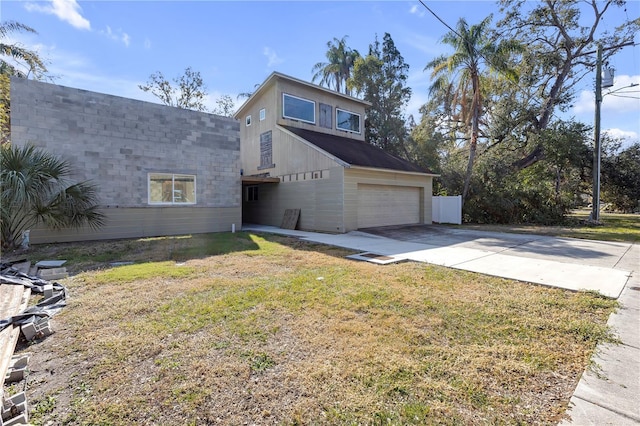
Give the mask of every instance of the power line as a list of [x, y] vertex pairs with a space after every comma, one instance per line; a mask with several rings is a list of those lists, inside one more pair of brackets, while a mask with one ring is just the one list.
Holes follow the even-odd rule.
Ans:
[[[632, 96], [628, 96], [617, 94], [611, 94], [611, 96], [622, 98], [636, 99], [640, 99], [640, 97]], [[621, 92], [624, 93], [626, 92]]]
[[445, 26], [460, 38], [462, 39], [462, 36], [450, 26], [442, 19], [432, 10], [425, 4], [423, 0], [419, 0], [420, 3], [437, 19]]

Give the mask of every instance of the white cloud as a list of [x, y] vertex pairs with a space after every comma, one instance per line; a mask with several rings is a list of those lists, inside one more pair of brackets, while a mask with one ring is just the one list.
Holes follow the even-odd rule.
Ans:
[[[640, 113], [640, 82], [640, 75], [631, 76], [627, 75], [615, 76], [615, 83], [613, 87], [602, 90], [603, 96], [601, 107], [602, 111], [627, 113], [636, 111]], [[595, 95], [594, 91], [582, 90], [574, 103], [573, 114], [594, 113], [595, 107]]]
[[274, 50], [269, 47], [265, 47], [263, 50], [263, 54], [267, 57], [268, 60], [267, 67], [272, 67], [279, 64], [283, 62], [283, 59], [280, 58]]
[[49, 4], [45, 5], [41, 5], [36, 3], [26, 3], [25, 7], [28, 12], [38, 12], [55, 15], [61, 20], [68, 23], [77, 29], [90, 30], [91, 26], [89, 21], [81, 15], [81, 9], [76, 0], [49, 0]]
[[116, 41], [121, 42], [127, 47], [129, 46], [130, 42], [130, 36], [124, 32], [120, 29], [112, 30], [110, 26], [106, 26], [106, 30], [101, 30], [99, 33], [107, 37], [112, 40]]
[[639, 134], [634, 131], [628, 131], [620, 129], [614, 128], [606, 129], [603, 133], [607, 134], [611, 137], [615, 139], [622, 139], [630, 142], [639, 140]]
[[412, 5], [409, 12], [409, 13], [415, 15], [416, 15], [419, 17], [423, 17], [425, 14], [424, 9], [417, 6], [419, 5]]

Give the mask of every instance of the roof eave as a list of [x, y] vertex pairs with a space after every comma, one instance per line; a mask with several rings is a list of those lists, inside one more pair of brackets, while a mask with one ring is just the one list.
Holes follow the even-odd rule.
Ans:
[[351, 164], [351, 169], [358, 169], [376, 171], [386, 171], [388, 172], [399, 173], [417, 175], [433, 177], [438, 177], [441, 175], [427, 172], [408, 171], [406, 170], [392, 169], [380, 167], [364, 166], [360, 166]]

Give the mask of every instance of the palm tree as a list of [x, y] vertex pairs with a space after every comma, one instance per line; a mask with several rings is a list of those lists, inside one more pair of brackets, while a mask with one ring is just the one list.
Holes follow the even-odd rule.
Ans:
[[425, 70], [430, 69], [435, 80], [430, 88], [430, 94], [444, 91], [449, 93], [448, 102], [452, 105], [457, 105], [461, 114], [455, 118], [466, 124], [470, 134], [469, 149], [469, 155], [462, 196], [463, 204], [468, 194], [473, 166], [477, 149], [480, 119], [483, 112], [482, 77], [487, 70], [495, 71], [512, 81], [517, 81], [517, 73], [509, 67], [509, 55], [522, 50], [516, 42], [504, 40], [497, 43], [488, 37], [488, 27], [491, 21], [491, 15], [476, 25], [469, 26], [463, 18], [458, 21], [456, 30], [448, 33], [442, 38], [442, 42], [453, 47], [456, 51], [450, 56], [443, 55], [434, 59], [426, 65]]
[[351, 91], [347, 86], [347, 81], [349, 80], [355, 61], [360, 55], [357, 50], [346, 47], [346, 35], [341, 39], [334, 38], [332, 41], [327, 42], [327, 50], [326, 55], [328, 62], [319, 62], [313, 66], [312, 71], [313, 74], [312, 81], [320, 80], [318, 84], [324, 85], [330, 88], [333, 86], [335, 91], [344, 93], [350, 95]]
[[[0, 74], [15, 76], [26, 78], [30, 76], [37, 78], [42, 77], [48, 70], [36, 52], [22, 47], [15, 43], [5, 43], [4, 41], [10, 33], [19, 32], [37, 33], [34, 29], [26, 25], [13, 21], [0, 22]], [[22, 63], [26, 66], [27, 71], [22, 70], [15, 64], [8, 62], [3, 58], [9, 58], [18, 63]]]
[[72, 183], [67, 179], [71, 172], [71, 164], [33, 146], [16, 147], [5, 143], [0, 149], [0, 230], [1, 244], [4, 249], [16, 249], [22, 241], [23, 232], [41, 223], [52, 229], [77, 228], [87, 225], [95, 230], [104, 224], [105, 216], [97, 210], [97, 187], [88, 182]]

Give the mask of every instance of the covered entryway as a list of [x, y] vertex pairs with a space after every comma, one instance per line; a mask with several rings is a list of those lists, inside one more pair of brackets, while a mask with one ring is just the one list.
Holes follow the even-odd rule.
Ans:
[[386, 185], [358, 184], [358, 199], [357, 203], [358, 219], [358, 228], [365, 228], [382, 226], [420, 223], [420, 194], [421, 188], [415, 187]]

